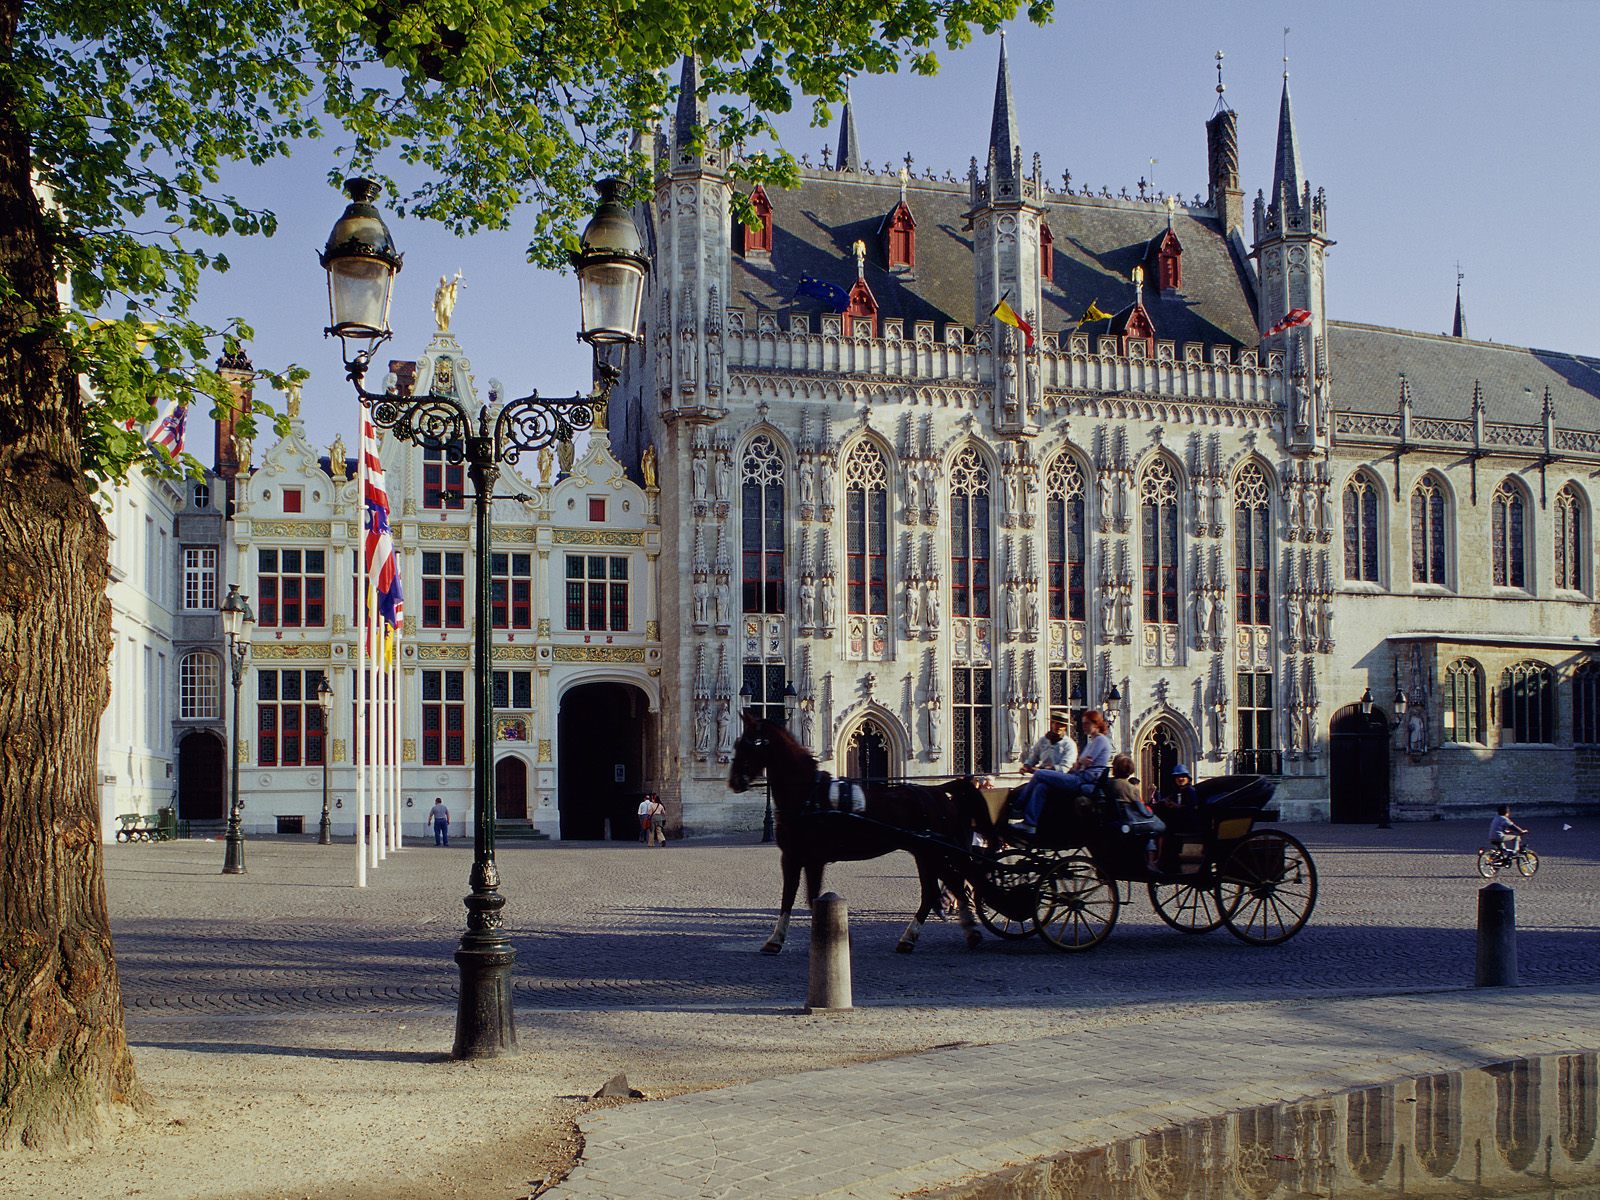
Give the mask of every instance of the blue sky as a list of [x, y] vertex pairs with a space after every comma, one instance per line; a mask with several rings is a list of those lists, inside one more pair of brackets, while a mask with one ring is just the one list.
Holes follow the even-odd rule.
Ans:
[[[1590, 230], [1600, 185], [1595, 153], [1600, 81], [1591, 60], [1600, 39], [1600, 5], [1586, 0], [1327, 5], [1132, 0], [1090, 6], [1063, 0], [1052, 26], [1011, 25], [1008, 41], [1025, 160], [1038, 151], [1048, 177], [1117, 190], [1151, 174], [1157, 187], [1190, 195], [1207, 190], [1204, 123], [1215, 104], [1215, 50], [1224, 50], [1227, 99], [1238, 113], [1246, 197], [1270, 183], [1287, 24], [1292, 92], [1306, 176], [1327, 191], [1331, 237], [1326, 289], [1331, 317], [1433, 332], [1448, 330], [1459, 260], [1473, 337], [1582, 353], [1600, 353], [1591, 280], [1598, 262]], [[416, 357], [432, 332], [431, 297], [440, 274], [464, 273], [454, 324], [480, 388], [497, 377], [511, 394], [569, 394], [587, 386], [588, 354], [575, 340], [577, 301], [573, 277], [534, 270], [524, 260], [525, 231], [458, 239], [439, 229], [410, 221], [390, 223], [407, 263], [397, 282], [389, 357]], [[301, 144], [291, 162], [229, 178], [280, 217], [276, 238], [227, 246], [234, 270], [206, 285], [201, 314], [212, 321], [241, 315], [258, 329], [251, 355], [258, 365], [298, 363], [312, 370], [303, 408], [310, 437], [324, 446], [340, 430], [353, 445], [353, 404], [335, 344], [322, 341], [327, 289], [315, 256], [343, 202], [325, 183], [333, 142]], [[986, 152], [999, 38], [979, 38], [961, 53], [941, 55], [941, 75], [866, 78], [855, 83], [854, 98], [864, 156], [879, 165], [912, 154], [917, 165], [964, 175], [969, 157]], [[838, 129], [810, 129], [804, 103], [783, 127], [787, 148], [813, 157]], [[191, 446], [209, 448], [205, 421], [196, 421]]]

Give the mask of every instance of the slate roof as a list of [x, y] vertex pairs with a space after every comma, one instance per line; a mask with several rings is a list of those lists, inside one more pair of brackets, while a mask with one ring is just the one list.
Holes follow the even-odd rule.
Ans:
[[[848, 289], [856, 279], [851, 244], [859, 238], [868, 244], [866, 277], [880, 305], [880, 317], [904, 319], [908, 337], [914, 320], [933, 320], [939, 338], [946, 323], [975, 328], [973, 234], [965, 228], [970, 196], [966, 184], [912, 179], [906, 196], [917, 226], [916, 269], [911, 278], [888, 273], [878, 227], [899, 199], [899, 178], [813, 170], [804, 173], [798, 189], [767, 191], [773, 207], [774, 235], [771, 257], [733, 258], [729, 304], [752, 310], [811, 313], [822, 311], [814, 300], [791, 300], [797, 280], [808, 274]], [[1052, 195], [1044, 206], [1055, 247], [1055, 281], [1044, 281], [1044, 310], [1035, 326], [1040, 333], [1070, 330], [1092, 300], [1111, 313], [1132, 303], [1131, 270], [1146, 261], [1150, 242], [1167, 228], [1165, 207], [1136, 201]], [[1204, 211], [1179, 208], [1173, 226], [1183, 246], [1184, 294], [1164, 297], [1147, 281], [1143, 298], [1160, 340], [1251, 346], [1258, 344], [1252, 289], [1216, 219]]]
[[1600, 431], [1600, 358], [1343, 322], [1328, 322], [1329, 353], [1334, 403], [1339, 410], [1390, 415], [1397, 411], [1401, 371], [1410, 383], [1413, 415], [1459, 419], [1471, 418], [1474, 383], [1482, 384], [1486, 420], [1540, 425], [1545, 389], [1550, 391], [1558, 428]]

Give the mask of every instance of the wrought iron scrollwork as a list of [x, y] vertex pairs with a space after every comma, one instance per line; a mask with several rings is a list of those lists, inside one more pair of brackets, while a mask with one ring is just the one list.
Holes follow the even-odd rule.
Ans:
[[594, 422], [594, 402], [584, 396], [561, 400], [546, 400], [535, 394], [506, 402], [496, 418], [493, 445], [496, 459], [511, 464], [518, 463], [521, 454], [536, 451], [558, 442], [569, 441], [577, 433], [591, 428]]
[[363, 398], [369, 406], [374, 424], [393, 431], [399, 438], [427, 449], [443, 451], [447, 460], [453, 463], [462, 462], [465, 456], [464, 440], [471, 432], [470, 418], [463, 406], [454, 399], [429, 395], [419, 399], [407, 400], [385, 395], [379, 396], [363, 393]]

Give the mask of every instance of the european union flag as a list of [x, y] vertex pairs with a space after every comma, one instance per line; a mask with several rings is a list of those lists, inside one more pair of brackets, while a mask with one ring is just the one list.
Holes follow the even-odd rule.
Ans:
[[819, 300], [837, 312], [843, 312], [849, 307], [850, 299], [849, 293], [838, 285], [817, 279], [809, 275], [802, 275], [795, 289], [795, 297], [805, 295]]

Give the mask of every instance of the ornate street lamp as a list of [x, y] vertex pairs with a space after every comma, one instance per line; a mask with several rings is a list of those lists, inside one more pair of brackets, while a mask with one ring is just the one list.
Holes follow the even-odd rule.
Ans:
[[325, 333], [341, 338], [347, 375], [376, 425], [391, 429], [399, 439], [442, 453], [449, 463], [465, 463], [474, 490], [475, 554], [473, 807], [474, 856], [466, 905], [467, 927], [455, 956], [461, 978], [453, 1056], [463, 1060], [515, 1053], [511, 974], [515, 953], [505, 929], [494, 848], [491, 574], [492, 500], [500, 466], [589, 429], [608, 398], [618, 372], [598, 358], [600, 348], [638, 341], [638, 320], [648, 262], [638, 232], [621, 198], [623, 183], [611, 178], [597, 184], [601, 200], [571, 260], [579, 280], [582, 327], [578, 336], [596, 348], [597, 388], [591, 395], [549, 400], [535, 393], [503, 403], [497, 413], [485, 404], [474, 414], [453, 393], [408, 397], [367, 392], [361, 385], [375, 349], [393, 335], [388, 324], [389, 291], [402, 260], [376, 207], [377, 185], [359, 178], [345, 184], [352, 202], [335, 226], [319, 258], [329, 277], [330, 324]]
[[334, 694], [325, 671], [319, 677], [316, 699], [322, 715], [323, 796], [318, 841], [319, 845], [332, 845], [331, 816], [329, 804], [329, 786], [330, 734]]
[[240, 593], [239, 584], [230, 584], [230, 590], [220, 610], [224, 631], [227, 637], [233, 694], [231, 757], [231, 798], [225, 840], [225, 857], [222, 874], [245, 874], [244, 841], [241, 826], [241, 804], [239, 780], [241, 691], [255, 618], [246, 596]]

